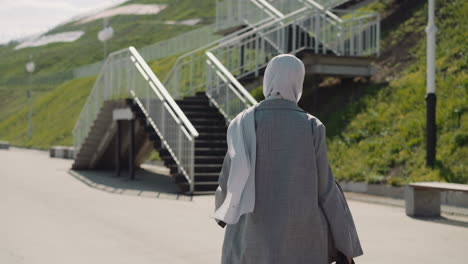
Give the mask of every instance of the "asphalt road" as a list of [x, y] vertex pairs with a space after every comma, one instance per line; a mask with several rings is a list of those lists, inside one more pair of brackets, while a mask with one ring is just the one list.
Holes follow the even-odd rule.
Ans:
[[[10, 264], [23, 263], [140, 263], [180, 264], [184, 263], [219, 263], [224, 231], [210, 217], [214, 204], [214, 195], [188, 197], [175, 194], [176, 189], [167, 176], [151, 174], [149, 170], [164, 174], [164, 169], [151, 167], [144, 171], [139, 171], [135, 183], [124, 178], [114, 178], [111, 173], [69, 171], [72, 161], [49, 158], [46, 152], [13, 148], [0, 151], [0, 263]], [[445, 215], [438, 219], [414, 219], [406, 216], [403, 208], [359, 201], [348, 200], [361, 239], [364, 255], [356, 259], [356, 263], [465, 263], [468, 258], [468, 218]]]

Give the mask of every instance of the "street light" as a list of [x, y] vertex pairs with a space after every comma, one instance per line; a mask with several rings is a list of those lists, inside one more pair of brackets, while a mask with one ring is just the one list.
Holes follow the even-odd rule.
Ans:
[[103, 21], [103, 28], [102, 30], [98, 32], [98, 38], [104, 45], [104, 60], [106, 59], [107, 53], [107, 47], [106, 45], [108, 40], [110, 40], [113, 36], [114, 32], [112, 27], [108, 26], [108, 21], [109, 20], [105, 19]]
[[29, 125], [28, 134], [29, 138], [32, 138], [32, 73], [33, 73], [35, 69], [35, 65], [33, 61], [32, 60], [32, 55], [30, 55], [29, 62], [26, 63], [26, 69], [28, 73], [29, 71], [29, 89], [27, 93], [27, 95], [29, 103], [29, 110], [28, 119]]
[[434, 167], [436, 152], [436, 109], [435, 76], [435, 51], [436, 45], [435, 40], [437, 29], [434, 22], [434, 0], [429, 0], [428, 19], [428, 24], [425, 30], [427, 35], [427, 79], [426, 107], [426, 123], [426, 165], [433, 168]]

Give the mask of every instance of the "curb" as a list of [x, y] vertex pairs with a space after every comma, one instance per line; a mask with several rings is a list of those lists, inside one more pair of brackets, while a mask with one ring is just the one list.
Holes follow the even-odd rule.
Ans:
[[[340, 181], [339, 183], [345, 192], [359, 193], [389, 198], [401, 200], [404, 202], [404, 191], [405, 187], [397, 187], [388, 185], [380, 184], [369, 184], [362, 182], [348, 182]], [[448, 206], [453, 206], [468, 209], [468, 194], [459, 192], [451, 191], [441, 191], [441, 205]]]

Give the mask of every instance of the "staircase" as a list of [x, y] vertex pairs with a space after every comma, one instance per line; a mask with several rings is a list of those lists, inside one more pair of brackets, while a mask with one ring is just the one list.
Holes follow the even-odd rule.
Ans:
[[[190, 121], [200, 134], [195, 140], [195, 168], [194, 172], [195, 188], [195, 193], [206, 192], [211, 192], [215, 191], [218, 185], [218, 177], [227, 151], [226, 134], [227, 128], [225, 119], [214, 106], [210, 106], [210, 101], [204, 92], [198, 92], [195, 96], [185, 97], [184, 99], [176, 101]], [[179, 175], [175, 175], [175, 179], [183, 191], [188, 191], [188, 183], [185, 178]], [[171, 172], [176, 171], [175, 164], [166, 164], [171, 168]]]
[[[211, 193], [217, 189], [219, 172], [222, 166], [227, 149], [226, 140], [226, 123], [224, 118], [215, 107], [210, 106], [209, 100], [205, 94], [201, 92], [193, 96], [187, 97], [176, 101], [189, 120], [199, 132], [199, 136], [195, 139], [194, 182], [194, 194]], [[128, 105], [132, 110], [137, 118], [136, 120], [140, 125], [144, 126], [145, 135], [151, 142], [152, 147], [157, 150], [166, 167], [170, 168], [170, 173], [173, 178], [175, 183], [179, 186], [181, 192], [190, 192], [190, 184], [186, 177], [180, 172], [174, 158], [163, 144], [161, 139], [158, 135], [148, 123], [148, 119], [139, 105], [135, 103], [133, 99], [126, 99]]]
[[76, 170], [90, 168], [94, 168], [99, 158], [97, 154], [101, 149], [105, 149], [111, 142], [116, 131], [116, 127], [112, 119], [112, 111], [117, 108], [123, 107], [125, 103], [121, 101], [105, 101], [98, 113], [97, 117], [92, 124], [92, 125], [80, 150], [75, 157], [72, 169]]
[[[105, 63], [73, 131], [76, 157], [72, 169], [112, 168], [117, 158], [123, 161], [130, 151], [125, 145], [117, 155], [111, 143], [115, 138], [116, 126], [111, 117], [112, 110], [129, 107], [135, 116], [135, 131], [137, 135], [135, 165], [141, 164], [154, 148], [158, 151], [175, 182], [183, 193], [213, 193], [218, 185], [218, 178], [227, 149], [226, 138], [227, 124], [241, 111], [257, 102], [242, 85], [260, 80], [268, 61], [278, 54], [287, 53], [307, 56], [310, 61], [326, 61], [329, 57], [339, 64], [343, 62], [341, 58], [363, 58], [378, 55], [379, 19], [375, 14], [357, 14], [345, 12], [339, 16], [311, 0], [223, 0], [225, 4], [237, 7], [236, 11], [227, 17], [233, 22], [247, 25], [230, 34], [179, 57], [162, 83], [134, 47], [111, 53]], [[328, 6], [341, 5], [348, 1], [338, 0], [324, 0]], [[319, 69], [334, 69], [330, 65], [316, 68], [314, 74], [325, 74]], [[356, 69], [351, 62], [342, 71]], [[128, 138], [128, 129], [124, 133], [124, 137]]]

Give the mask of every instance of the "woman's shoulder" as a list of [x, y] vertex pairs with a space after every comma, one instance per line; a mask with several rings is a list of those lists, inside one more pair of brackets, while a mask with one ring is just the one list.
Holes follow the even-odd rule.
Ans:
[[256, 105], [254, 105], [244, 109], [240, 112], [230, 121], [228, 126], [228, 130], [232, 128], [230, 127], [236, 127], [241, 125], [241, 122], [245, 122], [247, 120], [251, 122], [252, 119], [253, 121], [253, 116]]
[[321, 121], [320, 119], [313, 115], [307, 112], [305, 112], [307, 119], [312, 125], [314, 127], [318, 127], [323, 126], [324, 128], [324, 124]]

